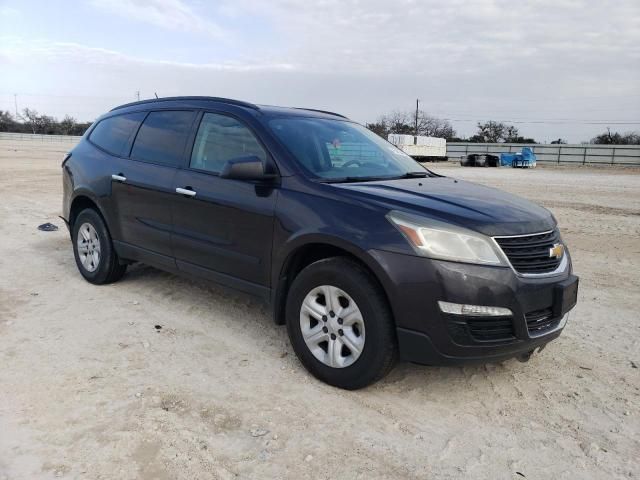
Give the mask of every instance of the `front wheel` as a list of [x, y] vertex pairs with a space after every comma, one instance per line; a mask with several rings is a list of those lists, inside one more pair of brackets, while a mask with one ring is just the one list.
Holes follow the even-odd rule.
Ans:
[[369, 272], [357, 263], [344, 257], [334, 257], [316, 262], [303, 269], [294, 280], [287, 297], [286, 316], [288, 334], [295, 353], [308, 371], [321, 380], [331, 385], [351, 390], [364, 387], [384, 377], [390, 370], [395, 362], [397, 351], [394, 322], [384, 292]]

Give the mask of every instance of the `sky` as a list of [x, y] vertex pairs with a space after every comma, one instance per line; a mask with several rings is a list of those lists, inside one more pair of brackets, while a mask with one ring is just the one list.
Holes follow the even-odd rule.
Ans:
[[572, 143], [588, 140], [608, 127], [619, 132], [640, 131], [640, 0], [442, 0], [438, 1], [318, 0], [145, 0], [29, 1], [0, 0], [0, 111], [30, 108], [61, 118], [67, 114], [87, 122], [117, 105], [145, 97], [181, 95], [210, 95], [234, 98], [261, 104], [308, 107], [336, 111], [364, 124], [392, 111], [414, 109], [417, 97], [427, 114], [450, 120], [460, 136], [474, 135], [478, 121], [497, 120], [517, 125], [522, 135], [546, 142], [562, 137]]

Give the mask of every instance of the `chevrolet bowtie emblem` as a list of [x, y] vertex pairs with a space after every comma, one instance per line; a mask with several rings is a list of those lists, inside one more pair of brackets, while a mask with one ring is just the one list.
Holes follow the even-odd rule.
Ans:
[[554, 244], [554, 246], [549, 249], [549, 257], [552, 258], [556, 258], [558, 259], [562, 257], [564, 252], [564, 246], [561, 244]]

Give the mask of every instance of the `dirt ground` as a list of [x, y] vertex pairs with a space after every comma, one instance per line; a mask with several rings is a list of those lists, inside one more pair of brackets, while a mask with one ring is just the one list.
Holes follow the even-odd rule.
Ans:
[[[541, 203], [555, 213], [581, 279], [579, 302], [562, 336], [525, 364], [514, 360], [492, 365], [438, 368], [401, 364], [383, 381], [362, 391], [346, 392], [324, 385], [309, 376], [294, 357], [283, 327], [273, 326], [267, 307], [250, 297], [212, 285], [180, 278], [145, 266], [134, 266], [120, 283], [97, 288], [84, 281], [77, 272], [68, 235], [60, 218], [61, 197], [60, 164], [66, 145], [0, 142], [0, 480], [52, 478], [120, 479], [245, 478], [597, 479], [640, 478], [640, 173], [639, 169], [540, 167], [534, 170], [463, 168], [453, 165], [437, 165], [437, 172], [502, 188]], [[40, 232], [36, 227], [47, 221], [61, 226], [57, 232]]]

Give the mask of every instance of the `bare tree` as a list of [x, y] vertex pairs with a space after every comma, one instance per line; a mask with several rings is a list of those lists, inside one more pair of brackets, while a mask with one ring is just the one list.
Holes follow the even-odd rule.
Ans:
[[506, 143], [510, 143], [517, 142], [520, 137], [518, 129], [514, 126], [510, 125], [507, 125], [505, 129], [504, 140]]
[[39, 126], [39, 118], [38, 111], [27, 108], [25, 108], [22, 113], [23, 119], [24, 117], [25, 122], [31, 129], [33, 134], [37, 133]]
[[384, 122], [381, 121], [374, 123], [368, 123], [364, 126], [368, 129], [375, 133], [381, 137], [386, 139], [388, 135], [389, 131], [387, 126]]
[[66, 115], [63, 120], [59, 122], [58, 129], [62, 134], [67, 135], [72, 135], [76, 127], [77, 123], [76, 119], [68, 115]]
[[45, 115], [39, 115], [37, 111], [27, 108], [25, 108], [22, 115], [26, 124], [29, 126], [33, 133], [48, 133], [47, 131], [53, 127], [56, 123], [55, 119], [49, 116]]
[[477, 133], [474, 138], [477, 137], [478, 140], [483, 143], [496, 143], [504, 141], [507, 126], [502, 123], [494, 121], [489, 121], [484, 123], [478, 123], [478, 129]]
[[477, 134], [468, 139], [473, 142], [486, 143], [536, 143], [533, 138], [526, 138], [520, 135], [518, 129], [514, 126], [505, 124], [501, 122], [492, 121], [488, 121], [484, 123], [478, 123], [478, 129]]
[[418, 134], [421, 135], [450, 139], [454, 137], [456, 133], [452, 126], [448, 121], [427, 115], [424, 111], [420, 111], [418, 117]]
[[379, 118], [375, 124], [369, 124], [375, 126], [379, 135], [384, 131], [384, 138], [390, 133], [400, 134], [432, 136], [449, 139], [455, 136], [456, 132], [448, 121], [429, 116], [425, 111], [418, 111], [418, 123], [416, 132], [415, 119], [415, 112], [394, 111]]
[[625, 134], [621, 134], [617, 132], [612, 133], [608, 127], [607, 132], [599, 135], [591, 139], [590, 143], [595, 144], [601, 144], [620, 145], [624, 144], [631, 145], [640, 145], [640, 133], [634, 132], [630, 132]]

